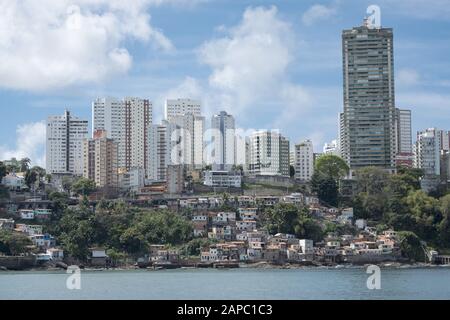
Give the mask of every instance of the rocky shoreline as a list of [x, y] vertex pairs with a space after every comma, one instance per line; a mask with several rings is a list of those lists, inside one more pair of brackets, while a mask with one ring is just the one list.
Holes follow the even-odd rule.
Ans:
[[[291, 270], [300, 270], [329, 269], [366, 269], [371, 264], [361, 264], [357, 265], [351, 264], [310, 264], [306, 265], [285, 263], [287, 264], [274, 264], [267, 262], [258, 262], [256, 263], [240, 263], [235, 267], [223, 267], [225, 266], [217, 267], [210, 266], [206, 269], [229, 269], [233, 268], [246, 269], [268, 269]], [[205, 267], [191, 266], [162, 267], [163, 266], [141, 268], [136, 265], [124, 265], [126, 266], [114, 267], [82, 267], [81, 270], [85, 272], [118, 271], [127, 271], [138, 270], [157, 271], [169, 269], [205, 269]], [[426, 263], [410, 263], [388, 262], [375, 264], [383, 269], [403, 269], [426, 268], [433, 268], [450, 267], [450, 265], [438, 265]], [[38, 272], [46, 271], [47, 272], [58, 272], [68, 269], [61, 265], [59, 266], [42, 266], [29, 268], [22, 270], [12, 270], [0, 266], [0, 271], [15, 271]]]

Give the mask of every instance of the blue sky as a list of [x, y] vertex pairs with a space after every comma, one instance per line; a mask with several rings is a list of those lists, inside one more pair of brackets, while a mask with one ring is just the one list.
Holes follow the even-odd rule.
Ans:
[[125, 2], [117, 0], [55, 0], [33, 1], [0, 0], [0, 28], [0, 102], [3, 113], [0, 124], [0, 158], [30, 156], [35, 164], [44, 164], [45, 120], [48, 115], [60, 114], [68, 107], [76, 116], [91, 119], [90, 103], [96, 96], [139, 96], [153, 101], [155, 121], [161, 120], [164, 98], [189, 97], [201, 99], [206, 116], [223, 109], [233, 114], [244, 133], [254, 129], [269, 128], [278, 129], [294, 143], [307, 138], [313, 139], [316, 151], [321, 151], [322, 144], [337, 137], [337, 115], [342, 109], [341, 30], [361, 24], [369, 4], [380, 5], [383, 26], [394, 28], [397, 107], [413, 109], [413, 131], [433, 126], [450, 130], [450, 7], [447, 0], [380, 0], [376, 1], [354, 0], [301, 1], [297, 0], [264, 1], [224, 0], [138, 0]]

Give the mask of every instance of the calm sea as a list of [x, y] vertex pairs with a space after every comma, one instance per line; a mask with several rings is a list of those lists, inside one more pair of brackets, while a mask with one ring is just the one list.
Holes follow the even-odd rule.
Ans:
[[437, 299], [450, 299], [450, 268], [381, 269], [381, 290], [368, 290], [366, 283], [369, 276], [364, 268], [338, 269], [319, 269], [276, 270], [242, 269], [225, 270], [203, 269], [187, 269], [152, 271], [107, 271], [81, 272], [81, 290], [68, 290], [66, 286], [67, 274], [63, 272], [0, 272], [0, 299], [284, 299]]

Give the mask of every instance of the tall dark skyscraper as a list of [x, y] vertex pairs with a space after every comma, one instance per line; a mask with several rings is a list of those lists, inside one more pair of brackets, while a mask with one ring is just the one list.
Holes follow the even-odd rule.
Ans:
[[343, 158], [349, 165], [352, 170], [367, 166], [374, 166], [391, 170], [395, 168], [396, 142], [396, 135], [394, 77], [393, 29], [373, 27], [365, 20], [363, 25], [349, 30], [344, 30], [342, 34], [343, 64], [343, 84], [344, 111], [340, 115], [340, 151]]

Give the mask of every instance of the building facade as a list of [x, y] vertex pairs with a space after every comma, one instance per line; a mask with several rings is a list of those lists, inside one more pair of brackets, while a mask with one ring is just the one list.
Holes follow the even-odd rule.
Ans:
[[439, 179], [441, 167], [440, 162], [441, 154], [440, 150], [441, 144], [441, 131], [435, 128], [431, 128], [424, 131], [418, 132], [415, 150], [415, 167], [422, 169], [424, 173], [424, 177], [422, 178], [421, 185], [423, 190], [428, 191], [433, 190], [439, 183]]
[[311, 140], [307, 140], [295, 145], [295, 151], [294, 155], [295, 159], [294, 162], [295, 174], [295, 178], [302, 181], [310, 181], [312, 176], [314, 172], [314, 157], [313, 144]]
[[201, 116], [201, 105], [200, 101], [191, 99], [167, 99], [165, 102], [165, 106], [164, 111], [165, 119], [169, 121], [174, 117], [178, 116], [182, 116], [186, 114], [192, 114], [197, 116]]
[[[201, 169], [204, 165], [205, 161], [204, 156], [204, 144], [205, 118], [201, 114], [201, 106], [200, 101], [188, 99], [169, 100], [171, 99], [165, 101], [165, 119], [167, 122], [177, 126], [178, 133], [176, 135], [181, 138], [180, 148], [177, 163], [185, 165], [191, 168]], [[171, 162], [175, 162], [173, 158]]]
[[86, 139], [84, 142], [84, 150], [83, 154], [84, 162], [84, 167], [83, 176], [88, 179], [95, 181], [97, 187], [104, 188], [109, 188], [118, 189], [118, 144], [112, 139], [108, 138], [105, 130], [98, 130], [94, 132], [93, 139]]
[[380, 28], [371, 26], [366, 18], [363, 26], [343, 31], [342, 36], [344, 87], [343, 85], [344, 111], [340, 117], [340, 151], [343, 158], [348, 164], [352, 170], [368, 166], [374, 166], [393, 171], [395, 164], [396, 145], [394, 71], [394, 55], [393, 30], [389, 28]]
[[204, 171], [204, 185], [212, 187], [221, 187], [230, 188], [228, 187], [240, 188], [242, 179], [241, 175], [235, 172], [225, 171]]
[[65, 111], [64, 115], [60, 116], [51, 116], [47, 118], [46, 137], [46, 169], [49, 174], [64, 174], [83, 175], [83, 141], [88, 138], [88, 121], [71, 115], [70, 111]]
[[211, 157], [213, 168], [220, 170], [230, 170], [235, 163], [236, 159], [235, 154], [236, 143], [235, 128], [235, 120], [233, 116], [223, 111], [218, 114], [212, 116], [211, 123], [211, 131], [212, 135], [211, 142], [212, 146]]
[[401, 166], [412, 167], [413, 163], [413, 157], [412, 134], [412, 127], [411, 110], [400, 109], [396, 108], [396, 137], [397, 141], [396, 162], [396, 167]]
[[250, 175], [263, 175], [284, 176], [289, 177], [290, 171], [290, 155], [289, 140], [276, 131], [272, 131], [260, 130], [261, 131], [256, 131], [249, 136], [249, 147], [250, 153], [249, 166], [248, 170]]
[[149, 100], [132, 97], [127, 97], [121, 100], [110, 98], [99, 98], [92, 103], [93, 126], [93, 131], [104, 130], [107, 132], [107, 137], [113, 139], [118, 145], [118, 167], [128, 169], [139, 167], [148, 170], [149, 161], [148, 160], [148, 132], [152, 123], [152, 105]]
[[323, 154], [328, 155], [334, 155], [339, 156], [338, 142], [337, 140], [333, 140], [329, 143], [325, 143], [323, 149]]

